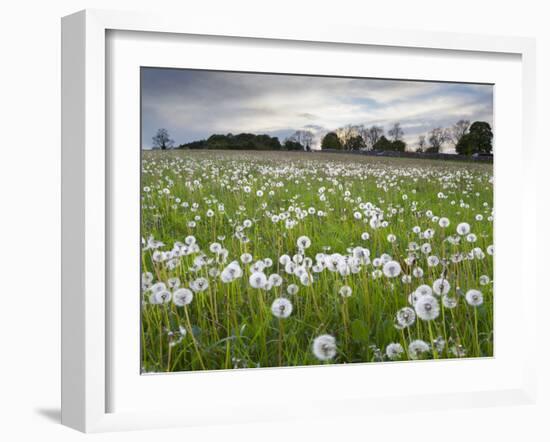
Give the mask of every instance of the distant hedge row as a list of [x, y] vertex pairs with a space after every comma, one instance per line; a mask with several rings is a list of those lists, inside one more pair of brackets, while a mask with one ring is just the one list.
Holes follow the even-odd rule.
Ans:
[[185, 149], [223, 149], [246, 150], [303, 150], [302, 145], [288, 140], [282, 145], [278, 138], [263, 134], [259, 135], [247, 133], [229, 134], [225, 135], [219, 134], [215, 134], [206, 139], [179, 145], [178, 148]]

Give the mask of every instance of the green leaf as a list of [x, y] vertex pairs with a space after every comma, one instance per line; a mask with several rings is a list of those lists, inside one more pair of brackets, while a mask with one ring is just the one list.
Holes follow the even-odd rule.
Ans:
[[368, 332], [366, 326], [364, 322], [358, 319], [356, 319], [352, 321], [351, 325], [351, 329], [352, 337], [355, 341], [359, 341], [359, 342], [368, 340]]

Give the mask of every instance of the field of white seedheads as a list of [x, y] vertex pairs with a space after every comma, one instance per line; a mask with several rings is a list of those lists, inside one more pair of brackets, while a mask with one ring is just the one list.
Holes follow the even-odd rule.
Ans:
[[390, 159], [320, 153], [197, 151], [142, 152], [142, 258], [141, 327], [142, 373], [351, 363], [493, 356], [493, 165], [394, 158]]

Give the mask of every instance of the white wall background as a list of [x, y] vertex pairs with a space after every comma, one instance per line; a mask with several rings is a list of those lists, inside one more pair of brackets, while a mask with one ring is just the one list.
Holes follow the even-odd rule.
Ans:
[[[77, 441], [89, 437], [103, 441], [142, 441], [162, 438], [194, 440], [244, 440], [281, 441], [302, 439], [329, 440], [346, 438], [363, 440], [392, 439], [461, 441], [466, 438], [504, 440], [549, 440], [544, 425], [550, 414], [550, 382], [542, 375], [540, 379], [540, 406], [516, 407], [371, 416], [362, 421], [341, 419], [328, 422], [302, 422], [112, 434], [85, 436], [59, 425], [60, 309], [60, 17], [83, 8], [104, 8], [128, 10], [152, 10], [180, 14], [182, 23], [191, 22], [195, 15], [212, 15], [214, 20], [291, 21], [300, 26], [305, 22], [311, 25], [351, 24], [395, 29], [399, 28], [529, 36], [537, 37], [538, 67], [539, 190], [543, 195], [539, 209], [540, 242], [538, 259], [533, 256], [533, 266], [542, 274], [546, 267], [549, 240], [543, 236], [548, 210], [542, 202], [549, 186], [548, 164], [550, 143], [542, 138], [550, 118], [546, 101], [550, 96], [550, 30], [544, 2], [533, 0], [514, 2], [467, 0], [444, 1], [420, 0], [383, 1], [341, 0], [331, 2], [287, 0], [259, 1], [237, 0], [170, 1], [164, 0], [58, 0], [52, 1], [20, 0], [2, 3], [0, 10], [0, 300], [0, 439], [5, 441], [38, 440]], [[549, 374], [548, 329], [540, 324], [540, 374]], [[539, 287], [541, 302], [533, 311], [550, 311], [547, 291], [542, 283]]]

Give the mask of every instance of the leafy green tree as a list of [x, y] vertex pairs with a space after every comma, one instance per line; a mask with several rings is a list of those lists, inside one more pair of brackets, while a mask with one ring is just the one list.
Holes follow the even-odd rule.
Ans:
[[189, 143], [181, 144], [177, 147], [180, 149], [206, 149], [208, 148], [207, 141], [205, 140], [197, 140], [199, 141], [194, 141]]
[[257, 135], [255, 139], [255, 144], [258, 149], [267, 150], [281, 150], [281, 145], [277, 137], [272, 137], [265, 135]]
[[467, 155], [472, 155], [478, 153], [492, 154], [492, 146], [493, 134], [490, 126], [487, 122], [475, 121], [470, 127], [469, 132], [463, 135], [458, 142], [455, 148], [458, 154]]
[[396, 140], [391, 143], [392, 145], [392, 150], [395, 151], [401, 152], [405, 152], [406, 148], [406, 144], [404, 141], [400, 140]]
[[186, 149], [223, 149], [246, 150], [281, 150], [281, 145], [278, 138], [264, 134], [260, 135], [245, 133], [234, 135], [230, 133], [226, 135], [220, 134], [214, 134], [205, 140], [195, 141], [185, 144], [180, 145], [179, 148]]
[[284, 142], [283, 147], [285, 150], [292, 151], [302, 151], [304, 150], [304, 146], [300, 143], [289, 138], [287, 138]]
[[217, 134], [212, 134], [206, 141], [207, 148], [212, 149], [220, 149], [227, 148], [230, 146], [229, 137], [225, 135]]
[[373, 146], [373, 150], [378, 151], [387, 151], [392, 150], [392, 142], [387, 139], [383, 134]]
[[362, 136], [358, 135], [354, 135], [348, 139], [347, 146], [348, 150], [360, 150], [360, 149], [365, 147], [365, 143]]
[[473, 141], [471, 136], [467, 133], [462, 136], [455, 147], [456, 153], [458, 154], [471, 156], [474, 152], [474, 146]]
[[321, 148], [324, 149], [335, 149], [339, 150], [343, 149], [343, 147], [338, 136], [335, 132], [328, 132], [323, 138], [321, 144]]
[[477, 121], [470, 126], [469, 133], [471, 140], [476, 152], [488, 154], [492, 153], [493, 148], [492, 143], [493, 137], [493, 133], [490, 126], [487, 122]]

